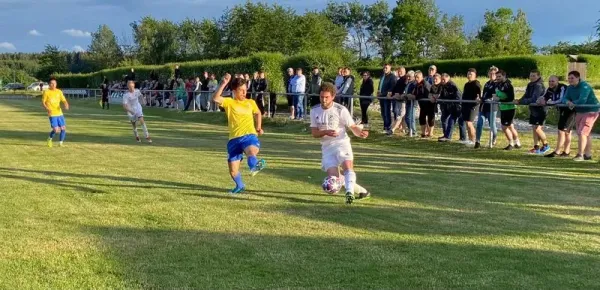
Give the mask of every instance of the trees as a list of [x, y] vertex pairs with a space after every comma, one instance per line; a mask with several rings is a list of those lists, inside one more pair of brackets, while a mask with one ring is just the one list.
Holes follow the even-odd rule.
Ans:
[[180, 43], [178, 40], [178, 26], [172, 22], [167, 20], [157, 20], [149, 16], [145, 16], [140, 22], [134, 22], [129, 25], [133, 28], [133, 33], [138, 59], [145, 64], [161, 64], [178, 60], [178, 53], [180, 50]]
[[486, 11], [484, 18], [486, 22], [479, 31], [476, 38], [481, 42], [482, 49], [477, 49], [477, 56], [508, 55], [515, 55], [530, 54], [534, 52], [534, 48], [531, 40], [532, 30], [528, 22], [525, 14], [522, 10], [518, 10], [516, 15], [513, 15], [513, 11], [509, 8], [500, 8], [495, 11]]
[[392, 38], [397, 41], [401, 59], [408, 63], [415, 62], [421, 59], [430, 57], [434, 55], [437, 48], [437, 42], [439, 11], [434, 0], [398, 0], [397, 5], [392, 11], [392, 16], [390, 22], [390, 30]]
[[37, 79], [48, 79], [52, 74], [57, 73], [65, 73], [69, 71], [66, 59], [65, 54], [59, 51], [58, 47], [50, 45], [46, 45], [45, 49], [40, 58], [40, 63], [41, 67], [37, 74]]
[[118, 66], [123, 59], [123, 52], [117, 42], [117, 40], [112, 30], [106, 25], [100, 25], [97, 31], [92, 34], [92, 40], [88, 50], [95, 69], [98, 70], [106, 68], [112, 68]]

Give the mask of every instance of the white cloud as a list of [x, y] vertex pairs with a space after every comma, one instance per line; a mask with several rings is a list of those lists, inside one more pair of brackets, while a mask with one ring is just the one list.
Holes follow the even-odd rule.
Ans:
[[69, 30], [64, 30], [61, 32], [69, 35], [73, 37], [91, 37], [91, 33], [90, 32], [74, 29], [67, 29]]
[[30, 33], [27, 34], [34, 36], [42, 36], [42, 34], [36, 30], [34, 29], [28, 32]]
[[0, 42], [0, 51], [1, 49], [10, 50], [16, 50], [16, 46], [15, 48], [14, 44], [7, 42]]
[[76, 45], [71, 49], [75, 52], [84, 52], [85, 50], [84, 48], [78, 45]]

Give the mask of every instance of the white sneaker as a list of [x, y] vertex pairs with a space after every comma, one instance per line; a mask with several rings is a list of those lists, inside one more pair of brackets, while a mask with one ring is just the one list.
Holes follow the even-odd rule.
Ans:
[[475, 143], [473, 141], [467, 140], [467, 141], [464, 142], [466, 143], [462, 143], [466, 146], [469, 147], [474, 147]]
[[469, 140], [462, 140], [458, 142], [462, 144], [464, 145], [468, 145], [466, 144], [473, 143]]

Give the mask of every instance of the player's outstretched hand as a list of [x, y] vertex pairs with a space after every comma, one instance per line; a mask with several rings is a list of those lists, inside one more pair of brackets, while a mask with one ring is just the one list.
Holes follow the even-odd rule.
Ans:
[[361, 131], [360, 135], [359, 137], [364, 139], [368, 137], [369, 133], [369, 131], [363, 131], [365, 130]]
[[257, 129], [257, 132], [258, 136], [262, 136], [264, 134], [264, 130], [262, 128], [258, 128], [260, 129]]

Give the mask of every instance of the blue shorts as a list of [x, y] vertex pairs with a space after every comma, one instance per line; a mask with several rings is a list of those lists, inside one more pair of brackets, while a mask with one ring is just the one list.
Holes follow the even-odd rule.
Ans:
[[61, 127], [66, 126], [66, 122], [65, 121], [64, 116], [57, 116], [53, 117], [49, 117], [51, 128]]
[[255, 146], [260, 148], [260, 142], [258, 139], [257, 135], [253, 134], [249, 134], [243, 136], [232, 139], [227, 143], [228, 161], [229, 162], [241, 160], [243, 159], [244, 150], [250, 146]]

